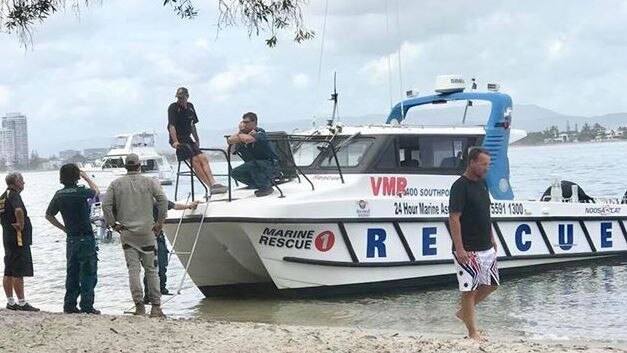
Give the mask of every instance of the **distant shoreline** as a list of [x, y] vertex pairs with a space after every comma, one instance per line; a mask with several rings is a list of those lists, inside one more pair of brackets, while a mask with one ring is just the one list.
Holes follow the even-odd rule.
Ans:
[[511, 144], [510, 147], [527, 147], [550, 146], [574, 145], [596, 144], [615, 143], [627, 142], [627, 139], [616, 139], [614, 140], [596, 141], [574, 142], [566, 142], [544, 143], [518, 143], [518, 141]]

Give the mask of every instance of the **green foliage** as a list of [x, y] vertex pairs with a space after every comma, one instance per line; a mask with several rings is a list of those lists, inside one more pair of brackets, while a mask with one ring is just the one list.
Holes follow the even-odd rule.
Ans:
[[[570, 131], [568, 139], [569, 142], [575, 141], [584, 142], [591, 141], [598, 137], [604, 137], [609, 130], [598, 123], [595, 123], [592, 127], [587, 123], [585, 123], [579, 132]], [[552, 126], [539, 132], [529, 132], [526, 137], [514, 143], [517, 145], [534, 145], [548, 143], [545, 141], [558, 137], [560, 133], [558, 126]], [[627, 139], [627, 127], [618, 127], [614, 132], [622, 132], [622, 136], [615, 136], [615, 138]]]
[[39, 157], [37, 151], [33, 150], [31, 153], [31, 155], [28, 163], [27, 168], [31, 170], [36, 170], [41, 168], [42, 167], [42, 163], [46, 161], [44, 158]]
[[588, 141], [593, 140], [596, 136], [596, 132], [591, 128], [589, 124], [585, 123], [582, 127], [581, 130], [578, 135], [579, 141]]
[[0, 31], [5, 31], [9, 33], [16, 32], [21, 42], [25, 45], [30, 42], [31, 38], [32, 28], [35, 22], [42, 22], [54, 13], [58, 11], [59, 7], [65, 6], [65, 1], [61, 0], [23, 0], [19, 1], [11, 0], [0, 0]]
[[[294, 32], [293, 40], [299, 43], [314, 38], [316, 33], [304, 27], [301, 7], [309, 0], [218, 0], [219, 17], [218, 24], [219, 29], [233, 26], [242, 25], [248, 29], [249, 36], [265, 33], [270, 36], [264, 40], [269, 47], [277, 46], [278, 41], [277, 36], [279, 31], [286, 31], [291, 28]], [[80, 11], [81, 6], [88, 6], [95, 1], [83, 0], [75, 0], [71, 1], [63, 0], [0, 0], [0, 32], [4, 31], [17, 34], [22, 44], [26, 46], [31, 42], [33, 25], [43, 22], [53, 14], [69, 6], [76, 12]], [[192, 0], [163, 0], [163, 6], [170, 6], [175, 14], [183, 19], [193, 19], [198, 16], [198, 12]]]
[[547, 128], [544, 130], [543, 130], [542, 134], [544, 138], [550, 138], [557, 137], [559, 134], [559, 129], [558, 127], [553, 125], [549, 128]]
[[294, 27], [294, 41], [299, 43], [315, 38], [315, 32], [309, 30], [304, 27], [301, 6], [307, 3], [307, 0], [218, 0], [218, 6], [220, 11], [220, 15], [218, 21], [218, 28], [221, 29], [239, 24], [243, 24], [248, 30], [249, 36], [258, 35], [262, 32], [267, 33], [271, 36], [265, 40], [266, 44], [270, 47], [274, 47], [278, 42], [277, 35], [278, 31], [285, 30], [290, 27]]
[[47, 18], [52, 13], [58, 11], [55, 5], [55, 1], [47, 0], [41, 0], [35, 1], [14, 2], [13, 9], [7, 15], [6, 21], [4, 24], [9, 32], [18, 28], [24, 28], [30, 26], [37, 20], [41, 22]]
[[191, 0], [164, 0], [163, 4], [164, 6], [169, 5], [173, 8], [174, 12], [182, 19], [191, 19], [197, 16], [198, 14], [197, 10], [195, 9]]

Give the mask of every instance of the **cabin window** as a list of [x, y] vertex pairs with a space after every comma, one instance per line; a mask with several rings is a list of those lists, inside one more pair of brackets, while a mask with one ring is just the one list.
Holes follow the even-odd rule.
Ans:
[[141, 171], [143, 172], [152, 171], [156, 171], [159, 169], [155, 160], [147, 160], [143, 162], [141, 166]]
[[377, 168], [382, 169], [395, 169], [399, 166], [399, 162], [400, 158], [402, 158], [399, 154], [398, 150], [397, 141], [392, 139], [388, 144], [381, 156], [377, 165]]
[[[337, 158], [339, 163], [340, 167], [355, 167], [360, 164], [364, 156], [374, 141], [371, 139], [365, 139], [356, 139], [346, 142], [343, 141], [335, 144]], [[333, 157], [333, 155], [330, 151], [325, 154], [325, 156], [320, 163], [320, 167], [336, 167], [337, 165]]]
[[113, 144], [113, 148], [125, 148], [127, 139], [127, 137], [123, 136], [119, 136], [121, 137], [116, 137]]
[[311, 165], [324, 149], [328, 144], [317, 141], [297, 141], [292, 143], [292, 151], [295, 163], [298, 166], [306, 167]]
[[427, 172], [430, 170], [437, 173], [440, 171], [447, 170], [454, 174], [466, 167], [466, 157], [468, 148], [475, 146], [481, 141], [481, 138], [476, 136], [445, 136], [406, 135], [396, 137], [392, 143], [390, 143], [379, 159], [376, 168], [380, 170], [390, 170], [410, 172]]
[[462, 163], [463, 146], [466, 142], [467, 138], [455, 137], [421, 137], [419, 141], [421, 159], [423, 168], [456, 168]]
[[141, 140], [140, 142], [142, 146], [153, 146], [154, 144], [154, 135], [148, 134], [142, 134], [141, 136], [140, 134]]
[[119, 158], [114, 158], [106, 159], [103, 164], [103, 168], [123, 168], [124, 166], [124, 162], [122, 158], [121, 157]]
[[140, 147], [151, 146], [155, 143], [153, 143], [153, 139], [151, 135], [134, 135], [132, 138], [132, 146], [135, 147]]

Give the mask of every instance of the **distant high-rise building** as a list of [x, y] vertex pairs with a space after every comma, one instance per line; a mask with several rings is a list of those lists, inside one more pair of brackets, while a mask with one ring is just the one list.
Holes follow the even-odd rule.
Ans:
[[2, 129], [13, 130], [14, 140], [15, 156], [12, 162], [16, 165], [27, 165], [29, 161], [28, 135], [27, 126], [27, 119], [25, 115], [18, 113], [9, 113], [4, 117], [2, 119]]
[[0, 158], [4, 163], [6, 165], [10, 165], [14, 164], [15, 158], [15, 143], [14, 134], [13, 130], [2, 128], [0, 128]]

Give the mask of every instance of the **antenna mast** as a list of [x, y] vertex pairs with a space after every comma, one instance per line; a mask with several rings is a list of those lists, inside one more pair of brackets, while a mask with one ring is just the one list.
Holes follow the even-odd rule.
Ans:
[[[473, 105], [472, 101], [471, 100], [467, 100], [464, 111], [463, 119], [462, 120], [462, 124], [465, 124], [468, 108], [468, 107]], [[471, 87], [471, 91], [473, 91], [477, 89], [477, 86], [475, 78], [472, 78], [471, 81], [472, 82]]]
[[331, 117], [327, 120], [327, 124], [328, 126], [332, 126], [337, 116], [338, 122], [339, 120], [338, 102], [337, 83], [337, 74], [334, 70], [333, 87], [333, 92], [329, 100], [333, 102], [333, 109]]

